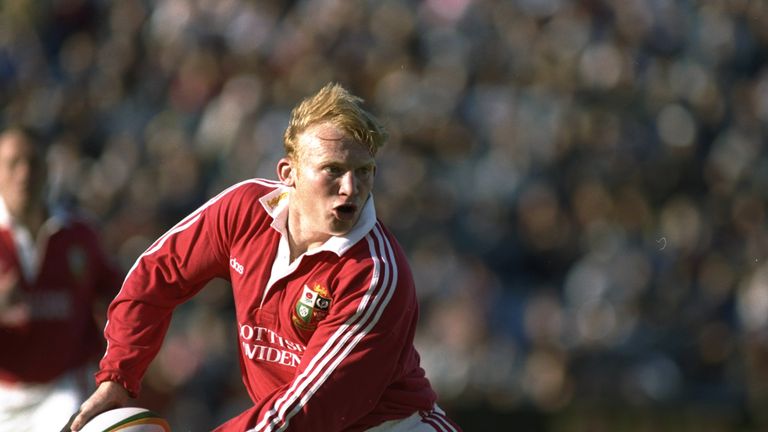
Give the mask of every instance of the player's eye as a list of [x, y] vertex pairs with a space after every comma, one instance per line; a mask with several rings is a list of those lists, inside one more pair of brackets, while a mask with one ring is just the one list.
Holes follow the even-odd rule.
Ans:
[[330, 166], [326, 166], [323, 168], [325, 172], [331, 175], [336, 176], [343, 174], [343, 170], [341, 167], [334, 165], [328, 165]]

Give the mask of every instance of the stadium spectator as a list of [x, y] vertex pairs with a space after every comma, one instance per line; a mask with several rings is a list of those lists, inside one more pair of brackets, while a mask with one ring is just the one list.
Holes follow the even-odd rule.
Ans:
[[107, 304], [116, 293], [119, 286], [118, 272], [102, 249], [97, 235], [89, 222], [69, 211], [48, 206], [45, 199], [46, 169], [42, 142], [33, 132], [13, 126], [0, 133], [0, 344], [3, 348], [0, 357], [0, 431], [56, 431], [70, 416], [67, 412], [78, 407], [93, 388], [91, 376], [104, 349], [104, 340], [100, 333]]

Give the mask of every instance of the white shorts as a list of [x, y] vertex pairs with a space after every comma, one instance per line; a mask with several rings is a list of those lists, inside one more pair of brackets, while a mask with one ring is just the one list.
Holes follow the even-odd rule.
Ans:
[[431, 411], [423, 411], [417, 412], [406, 418], [402, 419], [388, 421], [366, 431], [369, 432], [456, 432], [460, 430], [453, 422], [449, 420], [442, 409], [435, 405]]
[[40, 384], [6, 384], [0, 383], [0, 432], [55, 432], [61, 430], [72, 415], [78, 410], [86, 395], [92, 390], [90, 370], [81, 369], [71, 372], [50, 383]]

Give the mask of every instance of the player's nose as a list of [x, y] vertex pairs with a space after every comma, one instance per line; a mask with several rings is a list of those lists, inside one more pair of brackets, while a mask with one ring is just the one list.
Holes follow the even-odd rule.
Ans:
[[340, 195], [352, 196], [357, 193], [359, 188], [357, 179], [353, 171], [349, 170], [340, 177], [339, 192]]

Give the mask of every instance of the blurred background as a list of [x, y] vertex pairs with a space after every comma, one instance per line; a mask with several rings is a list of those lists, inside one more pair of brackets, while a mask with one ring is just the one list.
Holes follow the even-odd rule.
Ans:
[[[101, 223], [106, 246], [126, 270], [153, 239], [230, 183], [256, 176], [273, 178], [291, 106], [329, 81], [338, 81], [365, 99], [367, 107], [384, 121], [393, 136], [381, 154], [375, 194], [379, 217], [397, 234], [412, 262], [421, 304], [421, 321], [416, 343], [442, 406], [468, 431], [768, 431], [768, 231], [765, 226], [768, 191], [768, 2], [757, 0], [318, 0], [314, 1], [240, 0], [0, 0], [0, 123], [22, 122], [42, 130], [49, 139], [54, 198], [82, 207]], [[165, 346], [146, 376], [141, 403], [162, 413], [178, 431], [207, 431], [249, 405], [239, 377], [231, 300], [226, 283], [215, 282], [177, 312]]]

